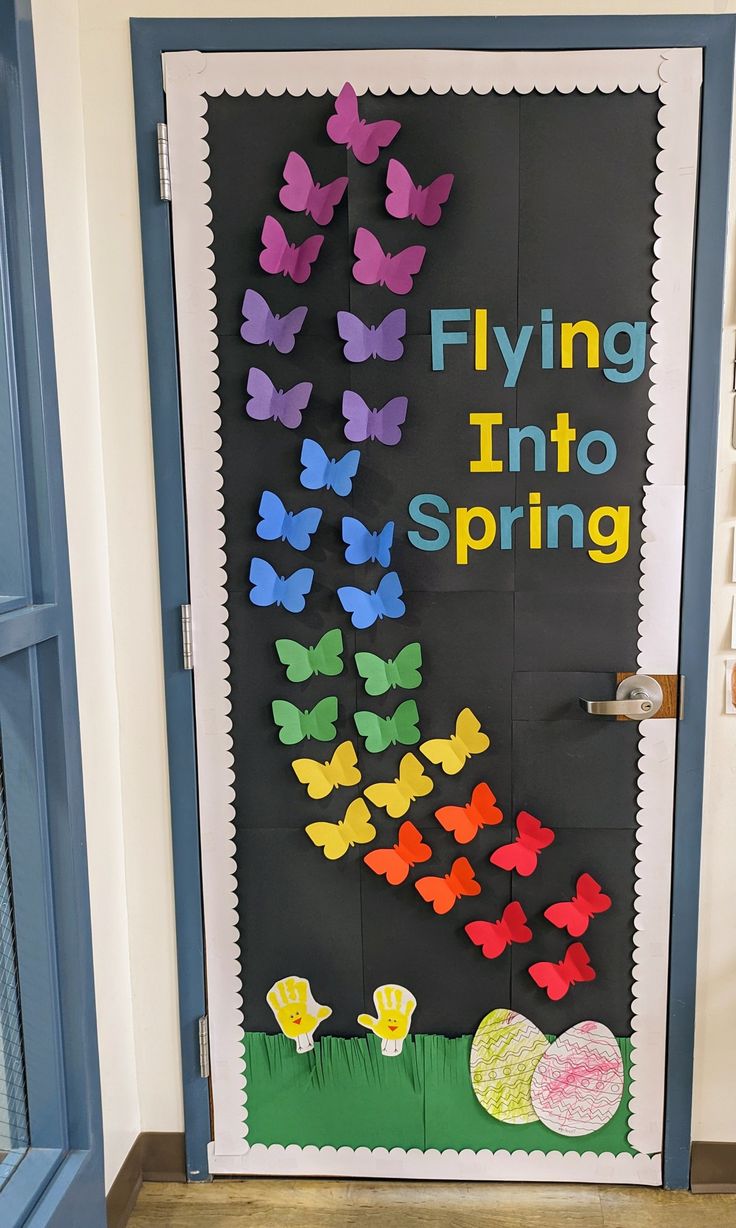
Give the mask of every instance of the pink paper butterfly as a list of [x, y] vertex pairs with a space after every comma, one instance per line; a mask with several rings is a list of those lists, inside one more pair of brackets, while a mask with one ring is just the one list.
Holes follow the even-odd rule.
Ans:
[[319, 183], [315, 182], [305, 159], [292, 150], [288, 155], [283, 172], [285, 183], [279, 193], [279, 200], [284, 207], [293, 212], [303, 212], [313, 218], [318, 225], [328, 225], [332, 220], [335, 207], [340, 203], [348, 184], [347, 176], [340, 177], [322, 187]]
[[441, 206], [448, 200], [455, 176], [449, 173], [438, 176], [426, 188], [415, 184], [406, 168], [398, 160], [391, 158], [388, 164], [386, 181], [389, 193], [385, 201], [387, 212], [396, 218], [417, 218], [424, 226], [433, 226], [441, 219]]
[[426, 247], [419, 245], [408, 247], [394, 255], [384, 252], [379, 242], [373, 234], [363, 227], [358, 227], [354, 242], [354, 253], [357, 259], [353, 267], [353, 277], [359, 282], [366, 285], [385, 285], [394, 293], [403, 295], [409, 293], [413, 287], [413, 277], [421, 268], [426, 252]]
[[345, 83], [335, 101], [335, 112], [327, 121], [327, 134], [333, 142], [347, 146], [353, 153], [357, 160], [364, 164], [369, 164], [375, 161], [381, 149], [389, 145], [397, 135], [401, 127], [399, 121], [385, 120], [369, 123], [359, 115], [357, 97], [354, 87], [349, 83]]
[[264, 246], [259, 258], [260, 267], [267, 273], [288, 275], [294, 282], [300, 284], [308, 280], [311, 273], [311, 267], [318, 255], [324, 240], [323, 235], [312, 235], [299, 245], [289, 242], [282, 226], [276, 219], [269, 215], [264, 220], [261, 236], [261, 240]]

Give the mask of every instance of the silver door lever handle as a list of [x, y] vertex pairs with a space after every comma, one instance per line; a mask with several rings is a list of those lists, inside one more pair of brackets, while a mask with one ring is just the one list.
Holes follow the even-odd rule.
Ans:
[[642, 720], [654, 716], [661, 706], [663, 698], [662, 690], [657, 680], [646, 675], [635, 675], [623, 680], [618, 686], [615, 700], [595, 700], [579, 699], [580, 706], [590, 715], [614, 717], [625, 717], [631, 720]]

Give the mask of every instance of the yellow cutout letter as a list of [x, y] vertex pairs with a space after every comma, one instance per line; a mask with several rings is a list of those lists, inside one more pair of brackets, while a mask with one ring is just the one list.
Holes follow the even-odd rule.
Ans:
[[[492, 512], [487, 507], [475, 507], [471, 508], [457, 507], [456, 512], [456, 560], [459, 565], [467, 565], [469, 548], [477, 551], [486, 549], [492, 544], [496, 536], [496, 521]], [[478, 538], [471, 535], [470, 528], [474, 520], [479, 521], [483, 527], [482, 533]]]
[[575, 441], [577, 437], [577, 431], [570, 427], [570, 421], [569, 414], [558, 412], [556, 416], [556, 427], [551, 430], [550, 435], [551, 442], [557, 445], [557, 471], [561, 473], [568, 473], [570, 469], [570, 443]]
[[470, 471], [484, 473], [499, 472], [503, 471], [503, 462], [493, 458], [493, 427], [503, 424], [503, 415], [499, 413], [478, 412], [469, 414], [470, 425], [480, 427], [479, 452], [479, 460], [470, 460]]
[[488, 314], [487, 309], [481, 308], [475, 309], [475, 357], [474, 365], [476, 371], [487, 371], [487, 318]]
[[597, 368], [600, 364], [600, 339], [598, 327], [592, 321], [581, 320], [574, 323], [560, 323], [560, 368], [573, 368], [573, 343], [575, 335], [582, 334], [587, 338], [587, 368]]
[[[595, 509], [590, 516], [588, 526], [589, 536], [596, 545], [613, 547], [610, 551], [588, 549], [589, 557], [597, 563], [610, 564], [621, 560], [627, 554], [629, 547], [630, 517], [630, 508], [624, 505], [619, 507], [602, 506]], [[609, 519], [613, 526], [610, 533], [601, 532], [601, 521]]]

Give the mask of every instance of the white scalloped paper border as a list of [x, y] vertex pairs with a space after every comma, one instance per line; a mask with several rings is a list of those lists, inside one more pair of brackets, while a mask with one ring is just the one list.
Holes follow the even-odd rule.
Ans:
[[[348, 78], [359, 92], [521, 92], [659, 91], [661, 100], [653, 277], [651, 410], [641, 572], [639, 667], [649, 672], [676, 673], [680, 568], [671, 569], [672, 515], [682, 520], [690, 322], [690, 288], [701, 69], [700, 49], [655, 50], [509, 53], [448, 51], [240, 53], [166, 53], [164, 65], [171, 162], [180, 373], [188, 516], [203, 884], [215, 1139], [210, 1146], [210, 1172], [581, 1181], [657, 1184], [661, 1179], [659, 1155], [447, 1151], [249, 1146], [243, 1055], [243, 1018], [234, 852], [234, 800], [228, 657], [214, 283], [206, 119], [207, 95], [336, 93]], [[656, 1153], [661, 1148], [670, 877], [660, 871], [670, 860], [675, 724], [663, 721], [642, 724], [640, 739], [630, 1142], [640, 1153]], [[663, 639], [662, 616], [669, 617]]]

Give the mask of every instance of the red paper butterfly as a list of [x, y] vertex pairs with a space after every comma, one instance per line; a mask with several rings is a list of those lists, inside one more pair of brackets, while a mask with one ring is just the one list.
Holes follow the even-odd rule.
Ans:
[[443, 877], [428, 876], [418, 879], [415, 883], [415, 887], [425, 901], [432, 903], [435, 913], [442, 914], [449, 912], [461, 897], [479, 895], [482, 886], [476, 881], [474, 871], [467, 858], [461, 857], [453, 862], [451, 872]]
[[457, 843], [464, 844], [470, 842], [484, 826], [499, 824], [503, 819], [502, 811], [495, 804], [497, 799], [487, 783], [482, 782], [474, 788], [470, 802], [464, 806], [449, 805], [441, 807], [435, 812], [435, 816], [446, 831], [453, 833]]
[[473, 944], [482, 948], [482, 955], [488, 959], [494, 959], [501, 955], [507, 947], [513, 943], [526, 943], [532, 939], [532, 932], [526, 924], [527, 918], [519, 901], [511, 901], [504, 910], [501, 919], [493, 923], [481, 920], [472, 922], [465, 926], [465, 931]]
[[591, 918], [610, 909], [612, 902], [611, 898], [602, 892], [600, 885], [591, 875], [584, 873], [577, 880], [575, 895], [571, 901], [552, 904], [544, 911], [544, 916], [557, 928], [566, 929], [570, 936], [579, 937], [586, 932]]
[[389, 884], [397, 885], [405, 881], [411, 868], [430, 859], [433, 851], [423, 840], [421, 834], [411, 821], [405, 821], [399, 829], [399, 842], [392, 847], [374, 850], [365, 855], [364, 862], [377, 874], [385, 876]]
[[522, 877], [527, 877], [533, 873], [537, 867], [539, 852], [554, 842], [555, 834], [551, 829], [543, 827], [540, 821], [528, 812], [522, 810], [516, 818], [517, 836], [513, 842], [501, 846], [493, 852], [490, 858], [492, 864], [509, 871], [516, 870]]
[[529, 974], [538, 986], [545, 989], [549, 998], [554, 1001], [560, 1000], [565, 996], [572, 985], [581, 982], [590, 982], [596, 978], [596, 972], [590, 965], [588, 953], [582, 943], [576, 942], [569, 946], [562, 961], [556, 962], [536, 962], [529, 967]]

